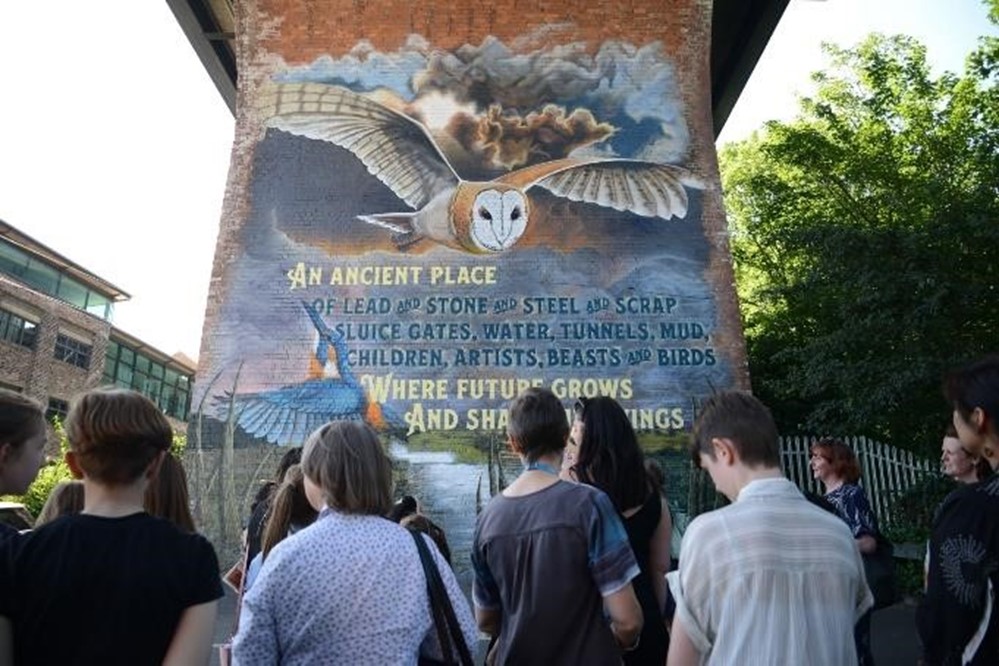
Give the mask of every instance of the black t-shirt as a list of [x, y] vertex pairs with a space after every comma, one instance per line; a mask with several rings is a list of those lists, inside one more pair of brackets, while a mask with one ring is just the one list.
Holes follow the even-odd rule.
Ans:
[[[984, 481], [960, 487], [947, 496], [937, 511], [929, 543], [928, 587], [916, 611], [916, 623], [923, 645], [925, 663], [930, 664], [960, 664], [966, 647], [982, 623], [990, 593], [995, 601], [999, 585], [999, 477], [993, 476]], [[999, 653], [999, 613], [993, 608], [981, 642], [969, 664], [995, 665]]]
[[0, 543], [10, 537], [15, 537], [19, 535], [19, 530], [5, 523], [0, 522]]
[[16, 664], [161, 664], [185, 608], [217, 599], [223, 595], [216, 555], [210, 543], [201, 535], [184, 533], [167, 521], [140, 513], [120, 518], [106, 518], [80, 514], [63, 517], [24, 536], [0, 544], [0, 614], [12, 621]]

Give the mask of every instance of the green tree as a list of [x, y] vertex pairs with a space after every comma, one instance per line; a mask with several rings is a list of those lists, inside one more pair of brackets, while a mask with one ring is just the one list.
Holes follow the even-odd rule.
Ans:
[[[722, 148], [721, 167], [754, 391], [772, 406], [783, 432], [865, 434], [926, 453], [936, 447], [950, 411], [940, 395], [940, 378], [948, 367], [999, 348], [999, 319], [994, 311], [999, 295], [999, 108], [997, 40], [984, 38], [969, 57], [964, 75], [931, 76], [924, 47], [911, 38], [872, 36], [852, 50], [826, 46], [831, 66], [815, 75], [816, 95], [802, 100], [799, 116], [791, 123], [772, 122], [748, 139]], [[994, 12], [999, 12], [999, 0], [990, 0]]]

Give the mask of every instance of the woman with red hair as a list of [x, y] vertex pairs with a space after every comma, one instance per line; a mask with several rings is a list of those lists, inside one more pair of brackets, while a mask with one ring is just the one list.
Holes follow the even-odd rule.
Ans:
[[[836, 510], [849, 527], [862, 554], [870, 555], [876, 552], [878, 547], [878, 524], [865, 492], [858, 484], [861, 476], [859, 461], [850, 447], [840, 440], [833, 438], [822, 438], [811, 446], [811, 466], [813, 477], [822, 483], [825, 489], [824, 497]], [[871, 610], [858, 620], [855, 635], [860, 666], [870, 666], [874, 663], [870, 643]]]

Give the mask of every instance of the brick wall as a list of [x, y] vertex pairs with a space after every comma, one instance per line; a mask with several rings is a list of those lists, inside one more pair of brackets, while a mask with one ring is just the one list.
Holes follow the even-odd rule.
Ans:
[[[302, 301], [343, 296], [344, 291], [322, 283], [292, 294], [285, 275], [297, 261], [327, 268], [334, 265], [412, 265], [426, 256], [425, 265], [495, 262], [503, 276], [499, 286], [474, 291], [497, 300], [518, 290], [525, 296], [570, 296], [586, 291], [612, 296], [677, 292], [695, 314], [683, 315], [709, 332], [703, 339], [644, 345], [625, 338], [611, 341], [627, 352], [712, 351], [712, 364], [693, 368], [668, 354], [593, 367], [556, 364], [462, 370], [391, 363], [366, 372], [445, 380], [451, 390], [460, 379], [539, 378], [543, 381], [633, 378], [635, 406], [648, 410], [666, 407], [683, 411], [682, 427], [690, 427], [695, 399], [721, 387], [750, 387], [720, 191], [710, 109], [709, 53], [711, 0], [634, 0], [589, 2], [502, 0], [484, 5], [457, 0], [247, 0], [237, 4], [237, 46], [240, 76], [235, 137], [203, 331], [194, 412], [207, 393], [205, 416], [223, 420], [225, 391], [245, 395], [244, 408], [258, 394], [305, 382], [314, 331], [302, 309]], [[611, 157], [678, 166], [692, 176], [690, 213], [681, 220], [656, 221], [659, 237], [630, 235], [635, 220], [625, 211], [617, 228], [609, 225], [614, 213], [538, 196], [535, 210], [551, 225], [534, 237], [557, 242], [522, 243], [504, 254], [470, 256], [438, 247], [400, 251], [357, 218], [370, 213], [409, 211], [343, 146], [313, 134], [264, 127], [277, 112], [265, 111], [261, 100], [275, 81], [320, 82], [348, 89], [426, 125], [427, 115], [416, 103], [441, 92], [463, 106], [430, 132], [445, 154], [453, 143], [458, 175], [489, 173], [466, 144], [460, 144], [461, 113], [479, 122], [492, 110], [523, 120], [551, 105], [568, 114], [581, 109], [612, 128], [610, 136], [630, 138], [611, 149], [609, 140], [598, 145]], [[392, 296], [395, 304], [431, 293], [464, 296], [473, 292], [445, 289], [353, 290], [350, 297]], [[529, 75], [488, 70], [489, 46], [500, 44], [513, 69], [530, 60]], [[547, 84], [550, 71], [578, 72], [575, 83], [594, 77], [584, 95]], [[255, 436], [276, 442], [282, 425], [242, 422]], [[378, 319], [341, 310], [326, 311], [328, 322], [370, 322]], [[453, 391], [432, 395], [433, 406], [468, 411], [483, 404], [452, 405]], [[465, 78], [436, 79], [452, 59], [469, 65]], [[641, 92], [610, 110], [602, 94], [611, 88], [617, 105], [630, 88]], [[400, 398], [385, 411], [405, 415], [415, 400]], [[683, 135], [676, 152], [664, 157], [658, 146]], [[579, 350], [589, 341], [566, 334], [558, 341]], [[461, 343], [424, 344], [448, 356]], [[595, 237], [608, 240], [592, 242], [585, 224], [607, 223]], [[477, 331], [483, 316], [452, 319]], [[532, 253], [539, 247], [555, 248], [535, 265]], [[376, 343], [358, 341], [352, 351], [376, 348]], [[525, 286], [520, 278], [537, 274], [537, 283]], [[668, 317], [645, 319], [657, 329]], [[556, 264], [561, 275], [550, 276], [543, 269]], [[545, 353], [548, 341], [530, 343]], [[521, 311], [508, 317], [527, 319], [531, 314]], [[558, 327], [554, 317], [538, 321]], [[418, 82], [436, 82], [418, 91]], [[638, 226], [649, 229], [651, 215]], [[502, 408], [498, 399], [484, 406]]]
[[[104, 354], [111, 327], [109, 322], [73, 307], [55, 298], [42, 294], [0, 275], [0, 307], [19, 313], [31, 314], [38, 325], [34, 350], [6, 341], [0, 341], [0, 381], [21, 388], [23, 392], [47, 407], [50, 397], [69, 403], [77, 393], [100, 384], [104, 363]], [[54, 358], [56, 339], [62, 329], [84, 339], [92, 346], [90, 366], [87, 370]], [[57, 443], [50, 437], [50, 448], [55, 449]]]

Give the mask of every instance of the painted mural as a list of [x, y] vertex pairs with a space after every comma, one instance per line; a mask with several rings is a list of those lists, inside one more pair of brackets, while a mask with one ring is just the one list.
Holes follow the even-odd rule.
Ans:
[[563, 26], [536, 25], [514, 39], [487, 34], [454, 48], [437, 47], [430, 38], [412, 32], [393, 48], [377, 48], [365, 38], [294, 64], [269, 51], [241, 96], [240, 126], [249, 138], [237, 150], [223, 225], [194, 403], [204, 418], [234, 421], [244, 439], [281, 445], [300, 444], [311, 430], [332, 419], [360, 419], [404, 437], [432, 431], [492, 432], [506, 429], [505, 404], [527, 386], [547, 386], [566, 400], [600, 394], [619, 398], [640, 431], [678, 432], [690, 428], [697, 399], [719, 388], [745, 384], [744, 353], [736, 316], [710, 134], [704, 132], [707, 104], [691, 104], [691, 88], [663, 40], [614, 38], [572, 41]]

